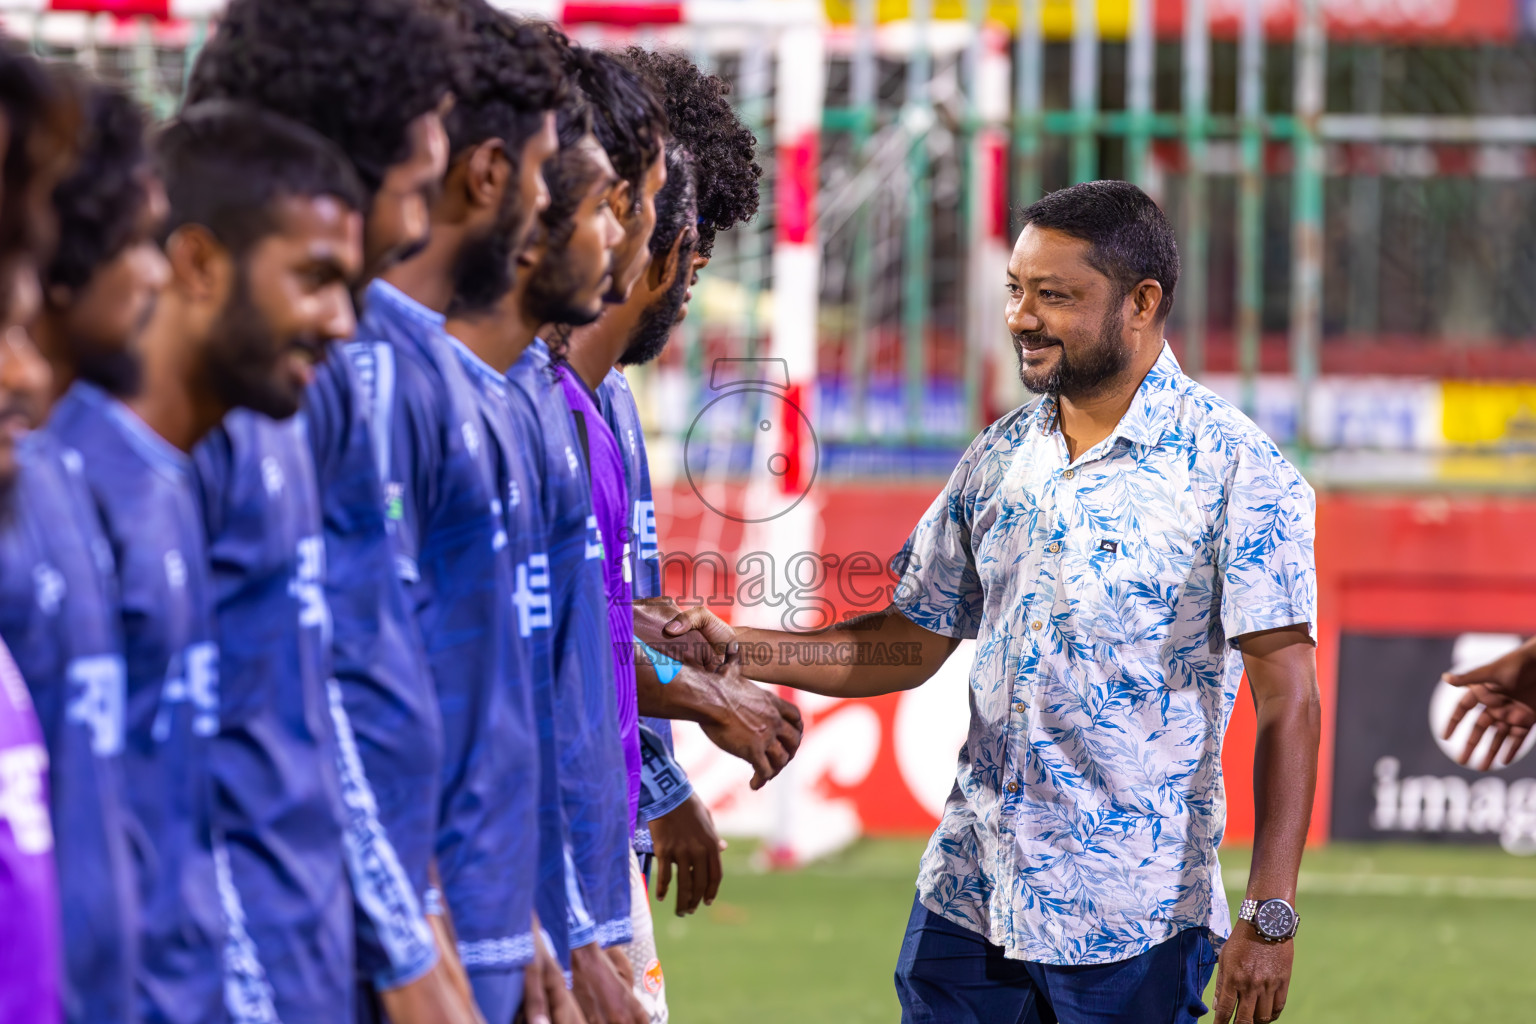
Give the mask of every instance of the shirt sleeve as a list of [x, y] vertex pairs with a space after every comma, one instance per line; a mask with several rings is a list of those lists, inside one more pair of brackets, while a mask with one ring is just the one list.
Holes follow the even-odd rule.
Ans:
[[936, 497], [889, 568], [898, 580], [893, 599], [894, 606], [915, 624], [941, 635], [964, 639], [977, 637], [983, 609], [983, 591], [971, 544], [971, 517], [981, 462], [989, 456], [994, 429], [987, 430], [973, 442], [952, 473], [943, 491]]
[[1299, 624], [1316, 625], [1315, 496], [1311, 487], [1267, 439], [1254, 439], [1243, 442], [1229, 471], [1223, 515], [1215, 549], [1221, 584], [1221, 621], [1226, 636], [1233, 647], [1244, 634]]
[[638, 830], [645, 830], [649, 821], [667, 814], [681, 805], [693, 794], [693, 788], [682, 768], [671, 755], [661, 737], [644, 724], [639, 729], [642, 757], [639, 814], [641, 822]]

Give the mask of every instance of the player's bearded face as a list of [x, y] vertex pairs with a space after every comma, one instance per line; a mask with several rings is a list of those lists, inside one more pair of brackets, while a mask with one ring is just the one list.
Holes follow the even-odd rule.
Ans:
[[626, 366], [646, 364], [659, 357], [669, 342], [673, 328], [680, 319], [680, 315], [692, 277], [692, 245], [685, 243], [678, 248], [676, 269], [672, 282], [662, 295], [649, 305], [642, 314], [628, 347], [619, 359], [620, 364]]
[[455, 305], [472, 310], [484, 310], [494, 306], [513, 288], [516, 257], [526, 242], [526, 230], [529, 220], [524, 214], [517, 189], [508, 188], [504, 194], [502, 206], [494, 224], [480, 236], [466, 240], [456, 257], [452, 269]]
[[26, 330], [21, 326], [0, 327], [0, 524], [9, 519], [18, 471], [16, 445], [23, 435], [37, 424], [52, 381], [51, 369], [37, 350]]
[[448, 159], [448, 144], [441, 113], [434, 111], [422, 115], [412, 122], [408, 132], [409, 153], [403, 161], [388, 168], [372, 201], [366, 227], [365, 252], [365, 278], [376, 276], [392, 265], [407, 260], [421, 251], [428, 242], [432, 207], [440, 193]]
[[[603, 296], [611, 285], [614, 249], [623, 238], [623, 230], [610, 205], [611, 184], [607, 174], [595, 166], [588, 166], [587, 173], [569, 182], [569, 187], [581, 189], [582, 197], [565, 223], [546, 224], [547, 240], [542, 248], [543, 254], [529, 278], [525, 300], [526, 310], [541, 323], [578, 326], [593, 322], [603, 313]], [[557, 159], [585, 160], [580, 153], [562, 154]]]
[[79, 289], [65, 291], [61, 301], [50, 292], [50, 307], [57, 303], [63, 307], [56, 315], [62, 317], [66, 344], [77, 375], [114, 395], [127, 396], [137, 392], [142, 372], [138, 341], [153, 315], [158, 296], [169, 277], [169, 265], [155, 237], [168, 207], [160, 183], [151, 181], [136, 227], [123, 248], [96, 269], [89, 281]]
[[262, 310], [252, 298], [248, 270], [243, 267], [237, 274], [232, 292], [214, 333], [208, 352], [208, 375], [211, 384], [224, 403], [232, 407], [247, 408], [279, 420], [297, 413], [302, 392], [281, 380], [278, 365], [281, 351], [290, 344], [311, 347], [320, 352], [325, 344], [318, 336], [298, 336], [285, 343]]
[[356, 327], [349, 287], [362, 267], [362, 224], [360, 218], [330, 196], [280, 200], [283, 229], [259, 241], [233, 269], [230, 291], [205, 348], [207, 384], [227, 407], [245, 407], [275, 418], [286, 418], [297, 412], [304, 394], [331, 341], [350, 336]]

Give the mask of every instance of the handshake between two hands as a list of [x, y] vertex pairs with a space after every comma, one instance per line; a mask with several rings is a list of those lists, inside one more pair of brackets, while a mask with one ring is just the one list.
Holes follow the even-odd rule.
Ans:
[[750, 787], [756, 791], [779, 774], [793, 757], [800, 744], [803, 731], [802, 715], [796, 705], [751, 681], [744, 674], [733, 628], [706, 609], [681, 610], [669, 600], [635, 603], [636, 635], [656, 650], [681, 663], [683, 669], [668, 685], [641, 689], [640, 706], [642, 714], [696, 721], [716, 747], [748, 763], [755, 770]]

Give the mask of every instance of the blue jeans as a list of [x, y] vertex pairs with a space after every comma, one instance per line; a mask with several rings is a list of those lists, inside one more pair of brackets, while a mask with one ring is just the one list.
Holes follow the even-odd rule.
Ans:
[[1188, 1024], [1209, 1011], [1201, 998], [1218, 958], [1208, 930], [1190, 927], [1137, 957], [1105, 965], [1061, 966], [1006, 959], [1001, 946], [928, 910], [915, 897], [895, 976], [903, 1024]]

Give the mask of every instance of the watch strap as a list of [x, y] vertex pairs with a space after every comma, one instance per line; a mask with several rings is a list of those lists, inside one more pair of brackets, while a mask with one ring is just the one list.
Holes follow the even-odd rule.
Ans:
[[1252, 923], [1256, 917], [1259, 901], [1252, 899], [1244, 899], [1241, 905], [1239, 915], [1239, 920]]

